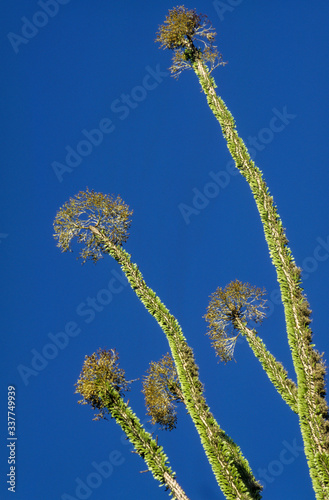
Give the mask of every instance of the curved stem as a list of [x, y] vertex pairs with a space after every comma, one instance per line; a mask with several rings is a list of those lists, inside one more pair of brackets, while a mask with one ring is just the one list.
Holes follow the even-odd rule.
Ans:
[[287, 373], [282, 364], [276, 360], [274, 356], [268, 351], [265, 345], [254, 329], [249, 329], [238, 317], [235, 321], [235, 325], [241, 333], [246, 339], [248, 343], [255, 355], [259, 360], [268, 377], [283, 399], [295, 413], [298, 413], [297, 385], [292, 380], [288, 378]]
[[288, 340], [297, 377], [298, 393], [298, 411], [301, 431], [304, 443], [304, 448], [313, 484], [317, 499], [325, 500], [329, 498], [329, 436], [328, 407], [324, 397], [325, 393], [325, 386], [324, 382], [325, 370], [321, 357], [312, 344], [312, 333], [309, 327], [309, 320], [310, 310], [302, 289], [300, 279], [300, 271], [295, 264], [291, 251], [287, 245], [288, 241], [272, 198], [261, 173], [252, 160], [244, 143], [237, 133], [234, 119], [223, 101], [216, 93], [215, 89], [216, 85], [205, 65], [200, 58], [193, 61], [193, 68], [199, 80], [208, 102], [210, 108], [219, 122], [229, 150], [241, 174], [246, 178], [254, 197], [262, 223], [271, 258], [276, 270], [284, 308]]
[[102, 244], [103, 250], [109, 253], [120, 265], [133, 289], [150, 314], [155, 318], [166, 335], [176, 367], [187, 409], [194, 423], [217, 481], [227, 499], [234, 500], [260, 499], [261, 486], [255, 479], [247, 461], [243, 456], [240, 449], [233, 441], [219, 426], [206, 403], [203, 393], [203, 387], [198, 376], [198, 368], [195, 362], [192, 350], [188, 345], [180, 327], [176, 319], [162, 303], [153, 290], [147, 286], [136, 264], [131, 263], [129, 254], [120, 247], [116, 246], [103, 234], [97, 228], [90, 226], [89, 228]]
[[123, 400], [115, 389], [111, 385], [107, 383], [106, 390], [100, 390], [99, 396], [111, 415], [121, 427], [126, 434], [129, 440], [134, 446], [136, 453], [142, 457], [146, 463], [154, 478], [166, 486], [177, 500], [189, 500], [184, 491], [175, 479], [175, 475], [168, 465], [168, 459], [163, 450], [143, 427], [138, 418], [127, 404]]

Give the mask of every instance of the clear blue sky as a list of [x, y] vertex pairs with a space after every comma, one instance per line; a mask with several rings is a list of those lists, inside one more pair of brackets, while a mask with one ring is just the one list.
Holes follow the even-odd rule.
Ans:
[[[303, 451], [297, 418], [281, 400], [244, 341], [237, 345], [234, 362], [219, 365], [206, 334], [205, 314], [209, 295], [235, 278], [266, 288], [271, 301], [268, 318], [258, 330], [266, 345], [294, 376], [285, 334], [282, 308], [277, 299], [278, 287], [252, 196], [244, 178], [230, 174], [230, 156], [193, 71], [185, 72], [177, 82], [168, 75], [171, 53], [162, 51], [153, 42], [157, 28], [173, 4], [165, 0], [116, 2], [76, 0], [46, 1], [18, 0], [1, 6], [1, 122], [2, 139], [0, 252], [2, 265], [1, 432], [1, 498], [12, 498], [3, 482], [8, 471], [6, 404], [8, 384], [17, 387], [17, 471], [16, 500], [77, 500], [77, 484], [95, 481], [84, 497], [94, 500], [161, 499], [169, 497], [145, 470], [145, 463], [131, 451], [114, 420], [94, 423], [92, 409], [78, 405], [74, 389], [84, 358], [101, 347], [116, 348], [128, 379], [142, 378], [151, 360], [156, 361], [169, 350], [163, 333], [129, 288], [120, 282], [120, 267], [110, 257], [82, 267], [73, 254], [62, 254], [55, 244], [52, 225], [57, 209], [79, 191], [88, 188], [121, 196], [134, 211], [130, 237], [125, 246], [147, 281], [179, 321], [194, 352], [206, 390], [206, 399], [221, 426], [240, 446], [255, 474], [265, 484], [264, 500], [306, 500], [314, 498]], [[219, 91], [236, 120], [240, 135], [255, 152], [255, 162], [263, 172], [277, 204], [297, 263], [304, 269], [305, 287], [313, 312], [314, 340], [319, 350], [329, 352], [328, 323], [329, 272], [328, 67], [328, 3], [304, 1], [276, 2], [226, 0], [222, 2], [200, 1], [185, 5], [208, 15], [218, 33], [217, 44], [228, 64], [214, 72]], [[151, 428], [158, 435], [178, 479], [191, 500], [213, 500], [222, 498], [190, 419], [180, 407], [177, 429], [170, 433]], [[140, 381], [135, 383], [129, 395], [131, 406], [142, 421], [146, 420]], [[113, 470], [107, 478], [95, 475], [98, 465], [112, 460]], [[67, 345], [54, 350], [54, 341], [65, 330], [71, 333]], [[34, 371], [22, 376], [22, 366]], [[35, 360], [45, 352], [49, 360]], [[194, 212], [186, 215], [187, 205]]]

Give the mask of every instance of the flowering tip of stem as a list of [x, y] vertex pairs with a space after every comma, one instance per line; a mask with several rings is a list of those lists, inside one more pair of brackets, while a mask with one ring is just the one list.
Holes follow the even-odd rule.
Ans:
[[[83, 248], [80, 255], [84, 263], [88, 258], [96, 262], [102, 257], [103, 243], [99, 237], [100, 234], [116, 245], [120, 245], [128, 239], [129, 235], [128, 230], [130, 226], [132, 212], [119, 195], [115, 198], [111, 195], [89, 191], [87, 187], [87, 191], [81, 191], [74, 197], [64, 204], [57, 213], [54, 221], [55, 239], [57, 239], [57, 246], [61, 248], [63, 252], [67, 251], [71, 251], [72, 241], [77, 238], [78, 243], [83, 243]], [[92, 228], [97, 229], [97, 231], [91, 231]]]

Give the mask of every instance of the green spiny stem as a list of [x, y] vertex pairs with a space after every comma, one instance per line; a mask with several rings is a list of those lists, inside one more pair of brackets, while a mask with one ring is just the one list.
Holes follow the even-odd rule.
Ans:
[[305, 451], [316, 496], [319, 500], [329, 499], [329, 437], [328, 406], [325, 400], [325, 386], [324, 382], [325, 370], [321, 357], [312, 344], [312, 333], [309, 327], [310, 319], [310, 311], [300, 283], [300, 271], [296, 266], [290, 250], [287, 244], [287, 239], [275, 205], [261, 173], [252, 160], [244, 143], [237, 133], [234, 119], [223, 101], [215, 92], [216, 85], [201, 57], [197, 57], [192, 63], [193, 68], [199, 80], [208, 102], [210, 108], [219, 122], [229, 150], [235, 162], [236, 166], [247, 181], [251, 189], [259, 212], [272, 261], [276, 269], [282, 297], [284, 308], [288, 340], [297, 377], [298, 395], [298, 412]]
[[236, 327], [245, 338], [255, 355], [259, 360], [268, 377], [283, 399], [295, 413], [298, 413], [297, 386], [292, 380], [287, 377], [287, 372], [284, 368], [281, 363], [276, 360], [274, 356], [270, 353], [263, 342], [257, 334], [257, 332], [253, 329], [248, 328], [238, 317], [235, 321]]
[[111, 415], [121, 427], [126, 434], [129, 441], [133, 444], [137, 454], [143, 458], [152, 474], [155, 479], [166, 486], [177, 500], [188, 500], [187, 496], [176, 480], [175, 475], [168, 465], [168, 459], [163, 450], [152, 437], [143, 427], [138, 418], [133, 412], [131, 408], [126, 404], [115, 389], [107, 382], [105, 391], [101, 389], [99, 395], [105, 406]]
[[247, 461], [243, 456], [240, 449], [233, 441], [219, 426], [206, 403], [203, 393], [203, 388], [198, 376], [198, 368], [195, 362], [192, 350], [188, 345], [180, 327], [176, 319], [162, 303], [153, 290], [147, 286], [136, 264], [131, 263], [129, 254], [120, 247], [115, 245], [101, 232], [93, 226], [89, 226], [90, 230], [102, 244], [103, 250], [109, 253], [120, 265], [133, 289], [150, 314], [155, 318], [166, 335], [176, 367], [187, 409], [195, 425], [208, 459], [220, 488], [227, 499], [232, 500], [261, 499], [260, 493], [261, 487], [254, 477]]

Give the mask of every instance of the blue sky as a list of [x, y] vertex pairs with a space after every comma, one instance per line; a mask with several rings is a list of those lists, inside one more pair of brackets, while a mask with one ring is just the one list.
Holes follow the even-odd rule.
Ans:
[[[155, 33], [173, 3], [162, 0], [156, 2], [44, 1], [19, 0], [2, 6], [1, 23], [1, 122], [2, 142], [0, 250], [2, 265], [2, 296], [1, 403], [2, 417], [1, 479], [8, 473], [6, 400], [8, 385], [16, 386], [17, 423], [17, 500], [120, 499], [162, 499], [168, 496], [152, 478], [143, 461], [133, 453], [116, 421], [94, 422], [91, 408], [79, 405], [73, 390], [85, 357], [101, 347], [116, 348], [128, 379], [142, 378], [150, 363], [169, 351], [163, 333], [126, 284], [115, 261], [108, 256], [96, 264], [81, 265], [74, 254], [62, 254], [55, 244], [52, 225], [58, 207], [85, 187], [106, 193], [119, 194], [134, 211], [129, 241], [124, 245], [150, 285], [179, 321], [194, 352], [208, 403], [221, 426], [240, 446], [255, 474], [265, 486], [263, 499], [314, 499], [303, 450], [297, 418], [282, 402], [244, 341], [237, 345], [234, 362], [219, 365], [206, 334], [205, 314], [209, 295], [236, 278], [267, 289], [269, 300], [268, 317], [258, 331], [266, 344], [294, 378], [274, 269], [271, 263], [252, 196], [244, 179], [232, 173], [229, 152], [192, 71], [185, 71], [177, 82], [169, 76], [170, 55], [154, 44]], [[313, 311], [314, 340], [320, 352], [329, 352], [327, 321], [329, 286], [328, 109], [328, 3], [303, 1], [277, 2], [226, 0], [222, 2], [200, 1], [185, 5], [208, 15], [217, 32], [217, 44], [227, 65], [214, 70], [218, 91], [236, 119], [239, 133], [254, 153], [256, 163], [263, 172], [277, 204], [297, 264], [303, 268], [305, 290]], [[190, 419], [180, 407], [177, 429], [170, 433], [145, 425], [158, 436], [183, 488], [192, 500], [213, 500], [222, 498]], [[147, 422], [140, 381], [135, 383], [129, 395], [131, 407], [143, 422]], [[103, 461], [112, 463], [108, 477], [97, 476], [97, 469]], [[60, 332], [69, 333], [66, 344], [54, 349], [54, 339], [65, 338]], [[12, 498], [2, 479], [1, 498]], [[77, 487], [92, 484], [83, 494]]]

